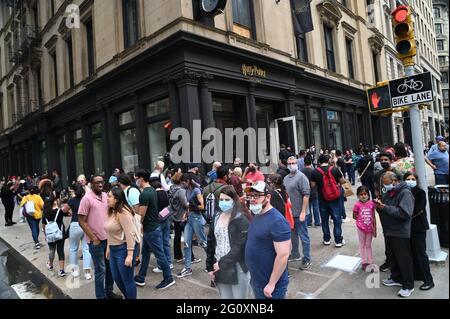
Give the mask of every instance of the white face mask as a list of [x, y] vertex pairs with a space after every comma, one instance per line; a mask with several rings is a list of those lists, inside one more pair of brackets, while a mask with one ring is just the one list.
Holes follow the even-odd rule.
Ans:
[[259, 215], [261, 213], [262, 209], [262, 204], [255, 204], [257, 205], [250, 204], [250, 209], [255, 215]]
[[406, 183], [409, 188], [411, 188], [411, 189], [416, 187], [417, 185], [417, 181], [413, 180], [406, 180]]
[[298, 169], [298, 165], [294, 164], [290, 164], [292, 165], [288, 165], [288, 168], [291, 173], [295, 173]]

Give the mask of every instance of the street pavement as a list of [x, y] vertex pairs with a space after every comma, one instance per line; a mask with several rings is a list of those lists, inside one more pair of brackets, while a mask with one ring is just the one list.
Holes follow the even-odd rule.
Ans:
[[[387, 273], [372, 274], [364, 273], [359, 269], [353, 273], [348, 273], [323, 266], [338, 254], [350, 256], [358, 256], [358, 238], [355, 224], [353, 220], [343, 224], [343, 233], [347, 244], [341, 248], [335, 248], [333, 241], [331, 246], [323, 246], [322, 241], [322, 232], [321, 228], [312, 227], [308, 229], [311, 242], [312, 268], [304, 272], [298, 269], [300, 262], [289, 262], [290, 281], [287, 298], [294, 299], [397, 299], [398, 287], [389, 288], [381, 285], [381, 280], [388, 277]], [[46, 269], [46, 264], [48, 256], [48, 247], [44, 244], [40, 250], [35, 250], [28, 224], [18, 224], [12, 227], [0, 226], [0, 237], [26, 258], [66, 294], [75, 299], [95, 299], [93, 279], [89, 281], [85, 280], [83, 276], [79, 276], [79, 288], [73, 288], [74, 283], [71, 277], [61, 278], [57, 276], [57, 265], [55, 261], [55, 271], [51, 272]], [[205, 254], [203, 249], [194, 246], [195, 256], [201, 258], [202, 262], [192, 265], [194, 275], [181, 279], [175, 277], [176, 285], [160, 292], [154, 288], [162, 279], [162, 274], [151, 272], [155, 265], [155, 260], [152, 256], [145, 288], [138, 287], [138, 299], [213, 299], [218, 298], [217, 290], [210, 287], [210, 281], [205, 270]], [[449, 268], [447, 259], [445, 263], [437, 264], [431, 263], [431, 271], [437, 287], [427, 292], [419, 291], [420, 282], [415, 283], [416, 290], [410, 298], [417, 299], [449, 299]], [[378, 220], [378, 236], [373, 242], [373, 254], [375, 263], [380, 266], [384, 261], [384, 244], [381, 226]], [[345, 203], [348, 218], [351, 218], [353, 205], [357, 199], [354, 195]], [[175, 263], [173, 271], [174, 275], [182, 270], [183, 265]], [[70, 241], [66, 240], [66, 260], [68, 264]], [[18, 221], [18, 212], [16, 208], [14, 220]], [[45, 240], [41, 231], [40, 238], [42, 244]], [[1, 204], [0, 217], [5, 213]], [[334, 226], [331, 222], [330, 229]], [[365, 285], [368, 280], [370, 285]], [[71, 221], [67, 218], [67, 224]]]

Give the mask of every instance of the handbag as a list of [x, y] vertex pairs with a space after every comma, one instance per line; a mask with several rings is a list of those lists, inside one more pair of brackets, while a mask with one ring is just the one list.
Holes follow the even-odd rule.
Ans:
[[22, 213], [25, 217], [27, 216], [34, 217], [35, 213], [35, 206], [33, 201], [29, 200], [30, 201], [27, 201], [23, 207]]
[[215, 282], [218, 283], [226, 284], [231, 285], [237, 285], [238, 281], [237, 268], [235, 263], [232, 267], [224, 269], [220, 269], [219, 271], [215, 273]]
[[173, 211], [168, 207], [165, 207], [164, 209], [159, 212], [158, 217], [159, 222], [161, 223], [167, 220], [167, 219], [173, 215]]
[[345, 192], [345, 196], [346, 198], [354, 195], [354, 192], [353, 192], [351, 183], [348, 181], [346, 181], [345, 184], [342, 184], [342, 188], [343, 187]]
[[281, 194], [277, 191], [276, 191], [284, 203], [285, 207], [285, 217], [289, 224], [291, 229], [294, 229], [295, 221], [294, 223], [294, 218], [292, 214], [292, 205], [290, 200], [288, 196], [287, 199], [287, 201], [285, 201]]

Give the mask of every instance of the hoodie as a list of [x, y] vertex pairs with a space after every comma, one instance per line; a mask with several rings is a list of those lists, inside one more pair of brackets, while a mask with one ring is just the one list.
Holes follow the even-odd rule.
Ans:
[[394, 189], [394, 190], [383, 195], [382, 202], [386, 205], [383, 210], [379, 211], [380, 219], [385, 237], [387, 236], [402, 238], [410, 238], [411, 232], [411, 224], [414, 208], [415, 200], [411, 191], [405, 182], [400, 182]]

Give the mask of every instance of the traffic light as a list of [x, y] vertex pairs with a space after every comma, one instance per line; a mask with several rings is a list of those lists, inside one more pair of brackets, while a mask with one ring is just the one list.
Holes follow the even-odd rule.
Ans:
[[381, 83], [383, 84], [378, 86], [367, 90], [367, 96], [369, 108], [370, 112], [373, 113], [386, 111], [392, 109], [390, 96], [390, 92], [389, 83]]
[[398, 58], [403, 61], [404, 66], [409, 66], [414, 64], [413, 58], [416, 54], [416, 46], [412, 18], [411, 9], [407, 6], [398, 6], [392, 13], [393, 21], [393, 25], [395, 36], [396, 50], [398, 53]]

